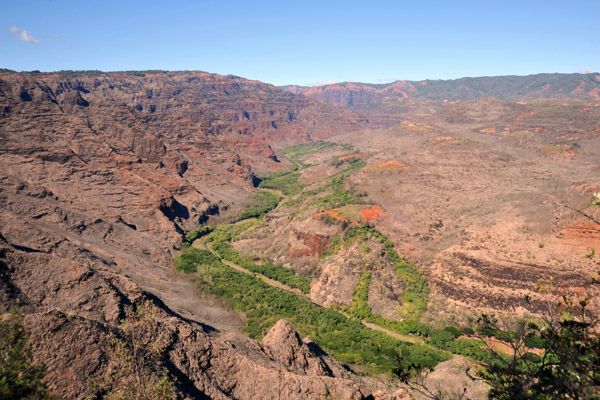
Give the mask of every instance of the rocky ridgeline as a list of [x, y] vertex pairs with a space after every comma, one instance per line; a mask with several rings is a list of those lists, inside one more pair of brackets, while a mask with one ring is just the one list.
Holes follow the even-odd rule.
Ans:
[[303, 142], [362, 127], [367, 122], [352, 114], [259, 82], [198, 72], [138, 76], [123, 74], [92, 74], [76, 77], [0, 73], [0, 311], [4, 313], [14, 306], [26, 314], [25, 324], [30, 333], [34, 361], [43, 362], [51, 369], [46, 379], [50, 389], [62, 398], [85, 398], [88, 376], [96, 376], [106, 369], [107, 352], [127, 309], [142, 299], [154, 299], [159, 308], [158, 322], [169, 343], [165, 366], [179, 382], [178, 390], [187, 398], [269, 398], [278, 383], [282, 398], [322, 398], [333, 392], [345, 398], [363, 398], [356, 384], [334, 371], [324, 356], [313, 353], [309, 346], [298, 341], [287, 325], [280, 323], [263, 344], [245, 339], [244, 349], [206, 333], [211, 329], [194, 321], [194, 307], [190, 307], [184, 320], [179, 315], [181, 302], [190, 300], [171, 293], [169, 266], [183, 228], [198, 226], [199, 220], [220, 210], [214, 204], [232, 203], [252, 191], [255, 175], [281, 168], [271, 147]]
[[376, 84], [345, 82], [312, 87], [292, 86], [283, 86], [284, 89], [292, 93], [305, 95], [341, 107], [359, 108], [372, 111], [377, 108], [382, 108], [392, 100], [401, 100], [411, 98], [427, 100], [468, 100], [493, 96], [503, 99], [560, 98], [600, 99], [600, 74], [596, 73], [580, 74], [557, 74], [540, 74], [525, 76], [509, 76], [462, 78], [453, 80], [395, 81], [390, 83]]

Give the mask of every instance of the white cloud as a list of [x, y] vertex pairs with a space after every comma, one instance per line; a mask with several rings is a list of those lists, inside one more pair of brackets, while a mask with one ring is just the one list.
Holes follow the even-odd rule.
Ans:
[[319, 81], [315, 83], [310, 83], [306, 85], [308, 86], [321, 86], [333, 84], [338, 83], [337, 81], [331, 80], [325, 80], [323, 81]]
[[11, 33], [17, 40], [28, 43], [37, 44], [39, 43], [39, 40], [34, 37], [26, 30], [20, 28], [16, 26], [11, 26], [9, 30], [10, 30]]
[[583, 67], [585, 68], [580, 69], [578, 72], [586, 74], [588, 73], [592, 73], [592, 69], [588, 67]]
[[389, 83], [394, 81], [397, 79], [391, 78], [385, 78], [383, 79], [377, 79], [376, 83]]

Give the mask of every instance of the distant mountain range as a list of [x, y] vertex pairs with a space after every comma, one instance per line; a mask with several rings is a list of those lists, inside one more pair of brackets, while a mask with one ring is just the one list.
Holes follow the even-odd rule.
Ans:
[[309, 97], [325, 101], [336, 106], [341, 106], [353, 108], [360, 108], [367, 106], [385, 105], [386, 102], [411, 98], [429, 100], [467, 100], [492, 96], [502, 99], [549, 98], [567, 98], [600, 99], [600, 73], [572, 74], [547, 73], [524, 76], [508, 76], [465, 78], [449, 80], [397, 81], [387, 84], [375, 84], [346, 82], [321, 86], [308, 87], [289, 85], [280, 88], [296, 94], [303, 94]]

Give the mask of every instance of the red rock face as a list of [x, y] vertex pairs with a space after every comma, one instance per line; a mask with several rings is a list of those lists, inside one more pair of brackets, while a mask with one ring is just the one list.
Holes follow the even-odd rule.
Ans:
[[[120, 74], [109, 74], [62, 79], [55, 75], [29, 76], [8, 73], [0, 75], [1, 137], [3, 154], [19, 154], [23, 159], [39, 161], [39, 167], [47, 171], [85, 171], [89, 177], [98, 173], [105, 179], [110, 174], [110, 184], [127, 186], [125, 202], [145, 214], [150, 214], [173, 196], [188, 197], [185, 206], [198, 209], [208, 200], [219, 200], [224, 187], [236, 191], [252, 190], [253, 167], [263, 171], [276, 169], [278, 162], [269, 144], [284, 145], [328, 137], [337, 132], [342, 132], [363, 126], [364, 122], [355, 116], [303, 97], [295, 96], [263, 83], [230, 76], [221, 76], [198, 72], [183, 74], [149, 74], [143, 77]], [[62, 197], [70, 197], [66, 192]]]
[[289, 255], [292, 257], [321, 257], [328, 248], [330, 242], [330, 238], [331, 237], [308, 232], [294, 231], [295, 239], [303, 246], [291, 245], [289, 249]]
[[341, 107], [363, 105], [381, 102], [386, 97], [409, 98], [409, 93], [413, 95], [417, 93], [417, 89], [413, 84], [402, 81], [397, 81], [381, 89], [368, 84], [354, 83], [333, 84], [324, 86], [312, 87], [301, 90], [294, 86], [293, 92], [305, 94], [307, 96], [328, 102], [336, 106]]
[[[144, 75], [106, 74], [65, 79], [57, 75], [30, 76], [13, 73], [0, 73], [0, 313], [17, 304], [31, 314], [26, 321], [33, 346], [33, 360], [45, 362], [53, 372], [47, 378], [50, 388], [61, 398], [85, 398], [87, 373], [97, 373], [105, 362], [104, 352], [125, 309], [146, 293], [156, 295], [166, 335], [174, 340], [168, 360], [190, 379], [183, 397], [195, 397], [201, 392], [212, 398], [226, 398], [219, 387], [236, 387], [235, 398], [267, 398], [270, 385], [262, 383], [263, 392], [256, 391], [256, 375], [271, 383], [278, 379], [276, 367], [263, 367], [268, 361], [254, 362], [219, 340], [213, 341], [196, 325], [174, 317], [188, 295], [173, 295], [169, 267], [183, 228], [196, 227], [207, 212], [214, 212], [217, 200], [232, 203], [253, 190], [254, 173], [280, 168], [271, 144], [287, 145], [322, 138], [366, 125], [356, 115], [302, 96], [296, 96], [260, 82], [200, 73]], [[338, 384], [332, 376], [308, 377], [305, 371], [287, 374], [291, 386], [285, 398], [299, 398], [301, 392], [312, 398], [325, 397], [321, 390], [334, 382], [339, 393], [348, 390], [348, 398], [362, 398], [361, 392], [349, 381]], [[191, 365], [203, 359], [211, 361], [205, 365]], [[167, 326], [180, 323], [173, 331]], [[231, 368], [238, 365], [240, 376]], [[190, 311], [190, 319], [198, 318]]]

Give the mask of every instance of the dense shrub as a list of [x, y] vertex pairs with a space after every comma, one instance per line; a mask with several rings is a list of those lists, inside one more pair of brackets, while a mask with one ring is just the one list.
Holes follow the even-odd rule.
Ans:
[[434, 349], [420, 345], [400, 342], [380, 332], [370, 330], [357, 320], [348, 318], [334, 309], [322, 308], [299, 296], [272, 287], [250, 275], [241, 273], [221, 263], [217, 265], [203, 265], [198, 267], [200, 287], [214, 295], [226, 298], [233, 309], [242, 311], [246, 314], [247, 322], [244, 329], [252, 338], [261, 338], [272, 325], [282, 318], [286, 319], [304, 336], [310, 336], [322, 347], [343, 362], [365, 364], [370, 366], [372, 372], [389, 372], [394, 368], [398, 351], [402, 353], [405, 362], [432, 367], [442, 360], [448, 359], [449, 355]]
[[9, 317], [0, 321], [0, 398], [9, 400], [14, 399], [43, 399], [47, 398], [47, 391], [42, 379], [45, 375], [47, 371], [44, 365], [32, 365], [30, 348], [27, 344], [27, 334], [23, 325], [23, 315], [12, 312]]
[[196, 272], [199, 265], [214, 265], [221, 262], [218, 258], [209, 251], [195, 248], [191, 248], [179, 256], [175, 261], [175, 266], [177, 270], [186, 273], [191, 273]]
[[250, 196], [252, 203], [246, 206], [240, 215], [240, 219], [244, 219], [260, 217], [265, 214], [277, 207], [281, 199], [281, 196], [275, 193], [266, 190], [264, 191], [260, 191], [254, 195]]
[[209, 226], [203, 226], [203, 227], [189, 231], [184, 232], [185, 241], [190, 244], [192, 243], [196, 240], [212, 232], [214, 228], [215, 227]]
[[[292, 288], [296, 288], [300, 290], [304, 293], [310, 293], [310, 279], [296, 275], [292, 270], [279, 265], [275, 265], [268, 261], [265, 261], [259, 265], [240, 253], [231, 246], [230, 242], [240, 234], [244, 230], [249, 228], [254, 222], [250, 221], [244, 224], [240, 224], [220, 225], [216, 231], [209, 235], [206, 239], [210, 246], [221, 258], [234, 263], [251, 272], [258, 273], [282, 283]], [[231, 228], [228, 232], [227, 227]]]

